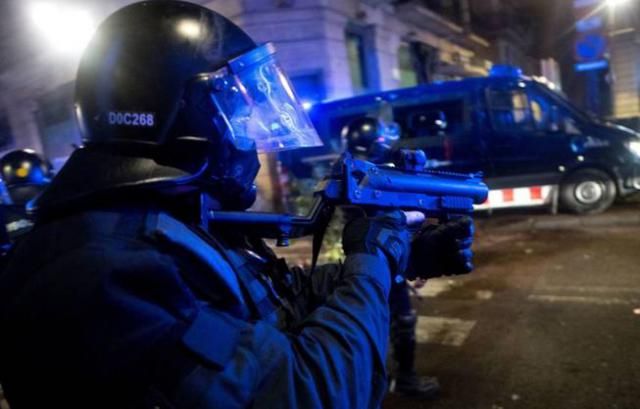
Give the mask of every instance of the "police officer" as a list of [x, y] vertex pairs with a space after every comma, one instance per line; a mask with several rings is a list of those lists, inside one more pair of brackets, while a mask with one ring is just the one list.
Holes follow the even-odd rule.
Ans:
[[[270, 151], [318, 144], [318, 137], [293, 94], [291, 85], [275, 60], [272, 45], [258, 45], [228, 19], [198, 5], [168, 0], [155, 0], [126, 6], [102, 23], [82, 59], [77, 76], [76, 103], [85, 146], [75, 152], [34, 206], [39, 215], [33, 231], [17, 246], [0, 281], [0, 326], [6, 329], [0, 350], [0, 378], [13, 409], [45, 407], [52, 396], [68, 408], [272, 408], [317, 407], [370, 408], [379, 406], [384, 390], [384, 361], [388, 326], [387, 296], [392, 275], [403, 272], [410, 263], [407, 216], [397, 211], [373, 218], [356, 218], [344, 229], [345, 264], [320, 267], [313, 273], [287, 269], [258, 239], [206, 224], [208, 210], [246, 210], [257, 194], [254, 182], [259, 166], [257, 150]], [[450, 272], [466, 268], [470, 254], [452, 241]]]
[[[4, 155], [0, 160], [0, 273], [4, 267], [7, 254], [17, 240], [32, 228], [33, 222], [26, 209], [27, 203], [38, 195], [49, 182], [52, 174], [52, 169], [49, 163], [32, 150], [25, 149], [12, 151]], [[2, 385], [0, 385], [0, 409], [7, 409], [8, 405], [5, 399]]]
[[32, 150], [28, 149], [12, 151], [4, 155], [0, 160], [0, 217], [4, 228], [0, 233], [0, 239], [2, 243], [2, 252], [6, 252], [17, 239], [28, 232], [34, 224], [26, 208], [27, 204], [39, 194], [51, 180], [52, 174], [52, 167], [46, 160]]
[[[441, 389], [438, 380], [433, 377], [418, 376], [415, 370], [416, 333], [417, 315], [411, 304], [410, 295], [410, 287], [405, 280], [392, 283], [389, 299], [391, 318], [391, 341], [393, 349], [393, 358], [396, 364], [395, 375], [390, 386], [390, 391], [421, 398], [431, 398], [436, 396]], [[370, 116], [364, 116], [355, 119], [348, 123], [342, 130], [342, 139], [347, 150], [357, 158], [380, 164], [390, 163], [393, 159], [393, 144], [400, 139], [400, 129], [397, 123], [385, 121], [378, 117]], [[422, 286], [425, 282], [419, 280], [417, 284]]]
[[392, 145], [400, 139], [400, 128], [396, 122], [386, 122], [377, 117], [369, 116], [364, 116], [351, 120], [342, 130], [341, 135], [344, 147], [349, 152], [356, 158], [366, 160], [378, 164], [383, 164], [392, 162]]

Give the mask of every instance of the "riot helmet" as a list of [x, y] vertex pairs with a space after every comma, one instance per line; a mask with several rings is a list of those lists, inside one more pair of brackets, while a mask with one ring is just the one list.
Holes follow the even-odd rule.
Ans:
[[[51, 180], [53, 173], [51, 164], [34, 151], [29, 149], [11, 151], [4, 155], [0, 160], [0, 174], [5, 186], [10, 199], [13, 204], [24, 204], [39, 194], [42, 190]], [[2, 201], [5, 203], [6, 199]]]
[[356, 158], [370, 161], [376, 163], [383, 163], [389, 161], [392, 146], [400, 137], [400, 129], [397, 123], [393, 122], [386, 122], [371, 116], [365, 116], [351, 120], [342, 130], [342, 135], [343, 144], [347, 150]]
[[447, 118], [443, 111], [437, 110], [431, 110], [433, 111], [419, 112], [410, 117], [409, 121], [409, 127], [415, 137], [423, 137], [443, 135], [448, 126]]
[[61, 181], [68, 173], [66, 195], [70, 193], [69, 182], [76, 185], [75, 195], [89, 195], [93, 193], [82, 187], [77, 174], [92, 168], [98, 181], [93, 190], [141, 187], [181, 191], [190, 188], [209, 192], [227, 208], [248, 208], [255, 198], [255, 180], [259, 168], [258, 151], [269, 152], [321, 144], [320, 139], [296, 96], [291, 83], [275, 59], [275, 50], [272, 44], [258, 45], [242, 30], [228, 19], [205, 7], [181, 1], [155, 0], [132, 4], [114, 13], [101, 24], [82, 57], [76, 81], [76, 112], [85, 146], [75, 152], [60, 173]]

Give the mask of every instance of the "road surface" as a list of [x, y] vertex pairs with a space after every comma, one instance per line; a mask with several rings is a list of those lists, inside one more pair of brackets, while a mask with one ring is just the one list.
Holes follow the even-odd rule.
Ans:
[[420, 374], [438, 376], [443, 388], [442, 396], [435, 401], [423, 402], [392, 395], [387, 397], [384, 408], [481, 409], [525, 408], [530, 409], [640, 409], [640, 203], [627, 203], [601, 215], [587, 217], [513, 214], [498, 214], [478, 221], [477, 271], [465, 277], [430, 281], [415, 304], [419, 314], [417, 370]]

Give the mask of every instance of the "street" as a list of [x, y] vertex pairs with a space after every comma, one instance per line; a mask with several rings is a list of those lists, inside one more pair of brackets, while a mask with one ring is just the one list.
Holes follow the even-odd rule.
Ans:
[[[369, 402], [386, 409], [640, 409], [640, 0], [0, 0], [0, 399], [0, 409], [21, 408], [51, 407], [52, 395], [68, 409], [128, 407], [260, 407], [357, 406]], [[408, 300], [405, 278], [470, 272], [426, 281], [419, 277]], [[354, 217], [387, 215], [373, 221], [360, 219], [344, 229]], [[316, 276], [311, 265], [335, 264]], [[386, 364], [390, 385], [381, 382]]]
[[[477, 216], [476, 271], [467, 276], [429, 281], [414, 303], [419, 313], [417, 369], [421, 375], [437, 376], [442, 386], [442, 395], [435, 401], [423, 401], [391, 395], [385, 399], [384, 409], [424, 408], [437, 409], [592, 409], [640, 409], [640, 250], [640, 201], [617, 206], [603, 214], [594, 216], [548, 215], [542, 211], [511, 213], [499, 212], [490, 217]], [[308, 256], [311, 247], [303, 243], [281, 251], [293, 260]]]
[[553, 216], [538, 212], [534, 215], [518, 214], [496, 214], [489, 218], [479, 217], [476, 253], [477, 270], [466, 277], [430, 281], [415, 304], [419, 315], [417, 369], [420, 374], [438, 377], [443, 389], [442, 397], [434, 401], [422, 402], [392, 395], [385, 400], [385, 408], [481, 409], [521, 408], [640, 409], [640, 234], [640, 204], [626, 202], [601, 215], [581, 217], [566, 215]]

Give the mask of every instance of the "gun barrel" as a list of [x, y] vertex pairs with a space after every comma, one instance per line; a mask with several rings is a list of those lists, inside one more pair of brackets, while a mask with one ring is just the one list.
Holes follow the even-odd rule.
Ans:
[[480, 204], [486, 201], [488, 194], [488, 188], [481, 180], [470, 177], [466, 179], [458, 175], [454, 175], [422, 173], [409, 174], [393, 169], [377, 168], [367, 173], [367, 177], [363, 179], [362, 184], [371, 189], [392, 192], [413, 193], [437, 196], [446, 196], [467, 197], [473, 199], [475, 204]]

